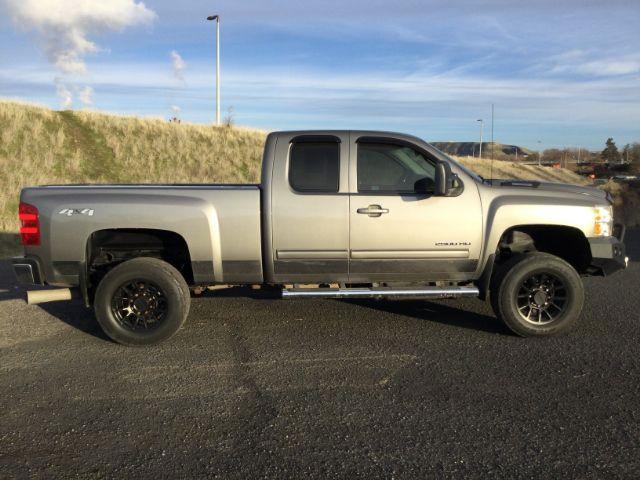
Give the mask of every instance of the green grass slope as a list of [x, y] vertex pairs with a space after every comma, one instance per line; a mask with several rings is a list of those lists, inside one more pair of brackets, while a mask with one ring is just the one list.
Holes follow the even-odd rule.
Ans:
[[[123, 183], [213, 183], [242, 183], [259, 181], [264, 132], [249, 129], [172, 123], [159, 119], [143, 119], [83, 111], [53, 111], [46, 108], [14, 102], [0, 101], [0, 257], [12, 254], [18, 250], [16, 233], [18, 229], [17, 212], [20, 188], [41, 184], [106, 182]], [[585, 183], [582, 178], [568, 171], [548, 168], [525, 167], [507, 162], [494, 162], [494, 178], [536, 179], [570, 183]], [[467, 159], [460, 160], [481, 175], [488, 177], [490, 164], [487, 160]]]

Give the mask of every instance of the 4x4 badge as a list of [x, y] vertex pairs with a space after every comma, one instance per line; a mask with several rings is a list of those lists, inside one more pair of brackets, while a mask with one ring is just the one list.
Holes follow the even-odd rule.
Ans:
[[94, 209], [85, 208], [83, 209], [74, 209], [64, 208], [58, 213], [61, 215], [71, 216], [74, 215], [84, 215], [93, 216], [94, 213]]

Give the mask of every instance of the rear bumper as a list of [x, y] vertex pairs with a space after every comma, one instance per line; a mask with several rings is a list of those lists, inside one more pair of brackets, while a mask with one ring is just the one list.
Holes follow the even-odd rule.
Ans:
[[35, 258], [31, 257], [17, 257], [12, 259], [13, 271], [19, 284], [33, 285], [35, 284], [39, 285], [44, 284], [44, 279], [39, 261]]
[[628, 264], [628, 258], [625, 254], [625, 246], [623, 242], [625, 232], [625, 228], [622, 224], [617, 224], [614, 229], [614, 236], [589, 238], [588, 241], [590, 246], [592, 259], [591, 265], [591, 269], [594, 273], [606, 276], [626, 268]]

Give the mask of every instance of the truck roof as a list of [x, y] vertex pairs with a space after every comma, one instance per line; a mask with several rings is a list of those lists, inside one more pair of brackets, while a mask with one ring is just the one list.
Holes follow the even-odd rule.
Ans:
[[414, 135], [398, 132], [378, 130], [348, 130], [344, 129], [336, 130], [328, 130], [316, 129], [314, 130], [287, 130], [270, 132], [270, 135], [310, 135], [308, 134], [317, 135], [342, 135], [352, 133], [356, 134], [358, 136], [372, 136], [389, 137], [402, 138], [414, 141], [425, 142], [427, 141]]

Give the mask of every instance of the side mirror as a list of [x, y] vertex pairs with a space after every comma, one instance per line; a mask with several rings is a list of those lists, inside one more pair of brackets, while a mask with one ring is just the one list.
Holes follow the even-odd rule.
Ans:
[[451, 170], [449, 163], [441, 161], [436, 164], [435, 179], [435, 189], [434, 194], [437, 196], [448, 196], [451, 191], [453, 190], [455, 177]]

